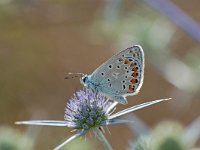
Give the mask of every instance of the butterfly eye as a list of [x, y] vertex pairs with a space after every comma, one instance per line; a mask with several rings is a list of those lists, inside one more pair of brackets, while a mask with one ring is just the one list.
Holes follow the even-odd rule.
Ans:
[[82, 80], [84, 84], [86, 82], [86, 78], [88, 77], [83, 77]]

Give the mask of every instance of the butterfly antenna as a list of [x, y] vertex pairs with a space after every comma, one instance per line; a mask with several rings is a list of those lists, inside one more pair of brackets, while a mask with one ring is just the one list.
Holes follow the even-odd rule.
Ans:
[[67, 76], [68, 77], [63, 78], [66, 79], [72, 79], [77, 77], [81, 77], [85, 75], [82, 73], [73, 73], [69, 72]]

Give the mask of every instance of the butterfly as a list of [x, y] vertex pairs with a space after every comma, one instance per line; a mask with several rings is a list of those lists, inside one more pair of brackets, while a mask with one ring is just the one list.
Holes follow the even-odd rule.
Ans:
[[79, 73], [81, 76], [80, 80], [83, 85], [87, 88], [92, 90], [94, 92], [98, 93], [98, 92], [102, 93], [109, 98], [118, 102], [122, 104], [126, 104], [128, 102], [127, 101], [126, 97], [136, 95], [139, 91], [143, 83], [144, 73], [144, 53], [142, 47], [138, 45], [133, 46], [125, 49], [114, 55], [104, 63], [100, 66], [91, 74], [90, 75]]

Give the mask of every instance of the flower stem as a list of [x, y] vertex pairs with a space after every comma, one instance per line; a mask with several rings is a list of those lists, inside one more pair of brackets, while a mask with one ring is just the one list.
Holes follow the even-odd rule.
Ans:
[[113, 150], [110, 144], [107, 140], [105, 136], [104, 136], [102, 132], [99, 128], [95, 128], [94, 131], [96, 134], [96, 135], [98, 138], [102, 143], [105, 149], [106, 150]]

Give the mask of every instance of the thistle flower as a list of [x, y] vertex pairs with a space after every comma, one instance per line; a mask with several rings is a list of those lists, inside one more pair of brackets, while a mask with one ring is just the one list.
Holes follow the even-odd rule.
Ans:
[[[165, 121], [160, 123], [153, 129], [148, 129], [151, 130], [144, 135], [138, 138], [138, 140], [133, 142], [130, 146], [130, 150], [195, 150], [200, 149], [195, 147], [195, 143], [199, 140], [200, 136], [199, 125], [200, 127], [200, 117], [199, 117], [193, 121], [188, 127], [184, 128], [180, 123], [173, 121]], [[134, 129], [135, 131], [138, 127]]]
[[94, 93], [90, 90], [86, 89], [88, 90], [76, 92], [72, 98], [69, 101], [66, 106], [65, 110], [64, 121], [46, 120], [36, 120], [26, 121], [16, 122], [16, 124], [42, 125], [55, 126], [65, 126], [71, 128], [76, 129], [77, 133], [55, 148], [54, 150], [57, 150], [64, 146], [64, 145], [77, 138], [84, 135], [90, 131], [94, 131], [94, 132], [102, 143], [106, 149], [112, 149], [110, 145], [104, 136], [101, 131], [101, 127], [111, 125], [121, 124], [125, 123], [129, 123], [132, 121], [121, 119], [115, 119], [126, 114], [143, 108], [169, 99], [162, 99], [144, 103], [123, 110], [117, 113], [113, 114], [115, 107], [117, 104], [117, 102], [113, 102], [111, 101], [103, 95], [99, 93]]
[[[184, 131], [181, 125], [177, 123], [173, 122], [165, 122], [158, 124], [158, 126], [154, 129], [152, 130], [150, 135], [148, 135], [141, 137], [134, 143], [133, 144], [131, 149], [134, 150], [186, 150], [190, 149], [182, 137], [184, 136]], [[147, 147], [148, 145], [148, 149]]]
[[153, 146], [155, 150], [169, 150], [173, 149], [178, 150], [186, 150], [190, 149], [188, 144], [185, 143], [183, 139], [184, 135], [184, 129], [181, 125], [181, 124], [174, 122], [170, 122], [165, 121], [167, 122], [163, 122], [159, 124], [158, 124], [154, 130], [152, 130], [152, 136], [154, 140], [152, 142], [152, 146]]
[[34, 140], [32, 138], [25, 134], [23, 134], [19, 131], [16, 129], [12, 128], [8, 126], [2, 126], [4, 127], [0, 127], [0, 150], [23, 150], [21, 149], [26, 150], [33, 150], [34, 144]]

